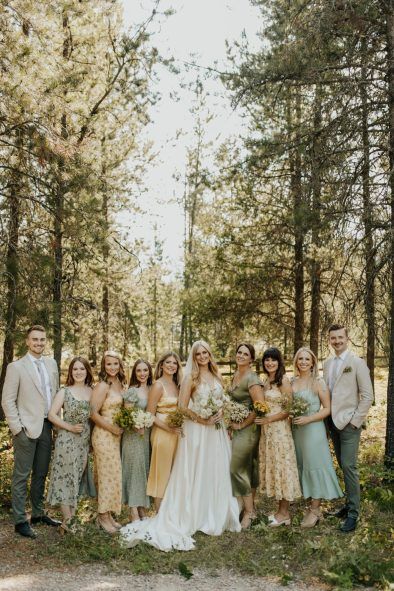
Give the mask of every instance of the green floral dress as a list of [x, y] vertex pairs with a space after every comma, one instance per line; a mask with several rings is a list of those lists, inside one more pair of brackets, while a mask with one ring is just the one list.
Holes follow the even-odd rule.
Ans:
[[[63, 420], [71, 424], [83, 424], [84, 428], [81, 434], [72, 433], [64, 429], [59, 429], [55, 444], [54, 456], [53, 456], [47, 500], [50, 505], [62, 504], [76, 507], [81, 490], [86, 487], [86, 482], [91, 481], [87, 473], [89, 468], [88, 459], [90, 435], [90, 402], [76, 399], [67, 386], [64, 391]], [[88, 493], [93, 496], [95, 492], [90, 489]]]
[[[150, 429], [145, 428], [143, 437], [135, 432], [124, 432], [122, 438], [122, 502], [130, 507], [150, 507], [150, 497], [146, 494], [147, 482], [149, 473], [150, 447]], [[143, 396], [139, 388], [131, 387], [124, 395], [124, 401], [131, 403], [145, 411], [147, 404], [147, 396]]]
[[[257, 488], [259, 482], [258, 473], [258, 450], [260, 435], [260, 427], [252, 424], [242, 429], [234, 431], [232, 441], [232, 452], [230, 469], [232, 485], [232, 491], [234, 496], [248, 496], [252, 493], [252, 489]], [[253, 385], [261, 385], [261, 380], [255, 372], [250, 372], [242, 378], [236, 387], [230, 387], [228, 392], [232, 399], [239, 403], [243, 404], [250, 409], [253, 403], [249, 390]]]

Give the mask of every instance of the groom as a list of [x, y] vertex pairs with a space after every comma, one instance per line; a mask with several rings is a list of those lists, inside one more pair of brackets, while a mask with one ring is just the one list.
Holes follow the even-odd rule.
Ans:
[[34, 325], [28, 329], [26, 336], [27, 354], [20, 359], [8, 365], [3, 389], [2, 404], [9, 427], [13, 435], [14, 459], [14, 467], [12, 481], [12, 506], [16, 532], [23, 536], [33, 538], [37, 535], [28, 522], [25, 510], [28, 480], [31, 474], [30, 496], [32, 509], [31, 524], [42, 523], [46, 525], [56, 526], [61, 524], [43, 513], [43, 502], [45, 483], [50, 461], [52, 440], [52, 426], [47, 417], [53, 398], [59, 386], [59, 374], [55, 360], [42, 356], [46, 343], [46, 335], [45, 328], [39, 325]]
[[329, 343], [336, 354], [324, 363], [323, 370], [324, 380], [328, 384], [331, 395], [331, 415], [327, 420], [327, 424], [334, 447], [337, 460], [343, 472], [347, 502], [335, 515], [346, 519], [339, 528], [343, 532], [350, 532], [355, 530], [359, 514], [360, 500], [360, 487], [357, 466], [358, 452], [362, 425], [366, 418], [369, 409], [373, 401], [373, 389], [368, 368], [365, 362], [348, 350], [348, 336], [347, 329], [339, 324], [332, 324], [329, 329]]

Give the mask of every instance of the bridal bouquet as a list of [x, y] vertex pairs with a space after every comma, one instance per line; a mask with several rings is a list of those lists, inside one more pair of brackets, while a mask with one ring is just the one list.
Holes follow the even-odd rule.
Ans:
[[249, 408], [243, 404], [239, 403], [232, 399], [224, 404], [224, 419], [226, 424], [229, 425], [232, 423], [241, 423], [249, 416], [250, 412]]
[[291, 419], [305, 415], [308, 411], [310, 406], [308, 402], [304, 398], [300, 397], [292, 397], [291, 399], [287, 399], [283, 405], [283, 409], [288, 412]]
[[[229, 399], [225, 396], [220, 397], [214, 397], [211, 393], [207, 398], [199, 397], [198, 400], [194, 401], [192, 409], [198, 416], [204, 419], [208, 419], [213, 416], [217, 414], [222, 408], [223, 410], [224, 405]], [[220, 429], [222, 426], [220, 422], [216, 422], [215, 425], [215, 429]]]
[[134, 428], [139, 429], [150, 428], [153, 424], [154, 420], [154, 416], [149, 412], [143, 410], [139, 408], [134, 410]]

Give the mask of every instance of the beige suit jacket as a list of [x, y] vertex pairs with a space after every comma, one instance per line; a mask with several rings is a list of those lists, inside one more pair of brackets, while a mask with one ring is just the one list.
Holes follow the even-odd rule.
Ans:
[[[366, 418], [369, 409], [373, 401], [373, 389], [368, 368], [364, 360], [358, 357], [349, 351], [344, 361], [337, 377], [331, 393], [331, 411], [332, 419], [336, 427], [341, 430], [350, 423], [359, 429]], [[330, 367], [333, 362], [334, 357], [327, 359], [323, 366], [323, 376], [326, 383], [329, 384]]]
[[[39, 378], [31, 361], [27, 355], [20, 359], [9, 364], [7, 368], [2, 397], [2, 406], [11, 432], [15, 435], [24, 429], [28, 437], [35, 439], [39, 437], [42, 431], [45, 413], [45, 408], [46, 394], [42, 390], [41, 384]], [[51, 385], [51, 394], [52, 400], [58, 389], [59, 385], [59, 377], [57, 365], [54, 359], [47, 357], [43, 358], [49, 377]]]

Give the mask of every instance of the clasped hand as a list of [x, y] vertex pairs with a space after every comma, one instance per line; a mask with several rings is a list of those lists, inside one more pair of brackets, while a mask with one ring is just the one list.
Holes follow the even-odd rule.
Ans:
[[206, 424], [209, 425], [213, 425], [221, 421], [221, 420], [223, 416], [223, 410], [219, 410], [215, 415], [213, 415], [208, 419]]
[[310, 421], [309, 417], [305, 416], [301, 416], [293, 418], [292, 423], [295, 425], [305, 425], [309, 423]]
[[75, 434], [80, 434], [82, 433], [84, 429], [84, 425], [82, 424], [73, 424], [75, 425], [70, 425], [70, 432], [74, 433]]
[[254, 423], [258, 425], [266, 425], [270, 423], [272, 421], [267, 417], [257, 417], [254, 419]]

